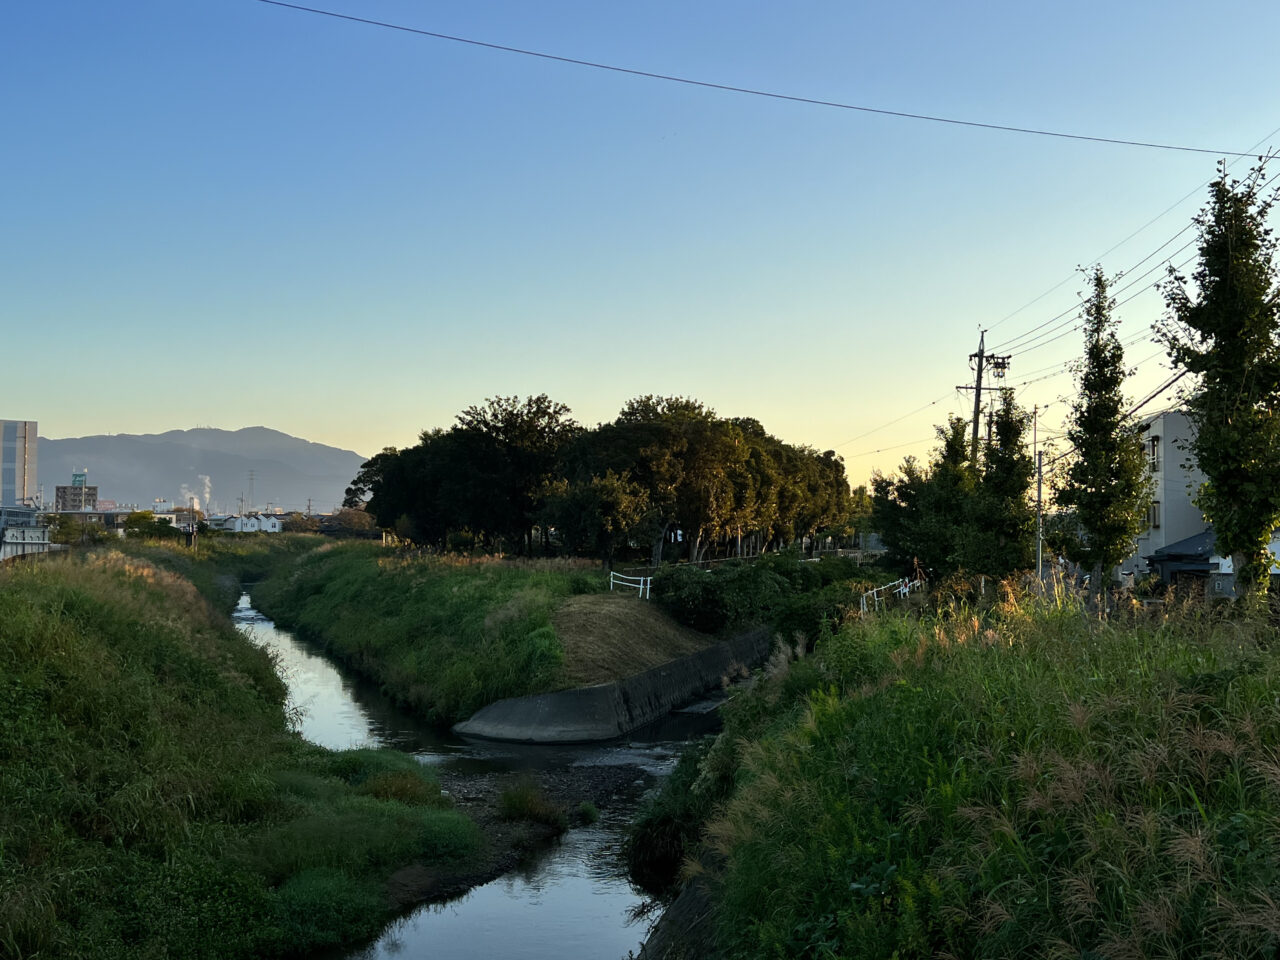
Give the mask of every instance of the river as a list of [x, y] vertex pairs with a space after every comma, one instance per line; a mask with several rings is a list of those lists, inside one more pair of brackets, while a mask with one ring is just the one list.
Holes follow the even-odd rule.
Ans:
[[[647, 931], [647, 921], [633, 919], [648, 906], [648, 898], [628, 881], [618, 850], [633, 807], [613, 805], [594, 825], [572, 828], [556, 843], [514, 872], [474, 889], [456, 900], [422, 907], [392, 923], [375, 942], [348, 955], [349, 960], [426, 957], [436, 960], [467, 960], [498, 957], [525, 960], [612, 960], [638, 951]], [[476, 774], [583, 765], [631, 765], [658, 776], [669, 773], [687, 740], [713, 728], [716, 717], [676, 715], [623, 741], [597, 745], [542, 747], [463, 740], [438, 730], [403, 712], [372, 684], [344, 674], [332, 661], [255, 611], [245, 593], [232, 617], [252, 641], [272, 651], [289, 691], [289, 704], [302, 737], [333, 750], [365, 746], [393, 747], [410, 753], [424, 763]]]

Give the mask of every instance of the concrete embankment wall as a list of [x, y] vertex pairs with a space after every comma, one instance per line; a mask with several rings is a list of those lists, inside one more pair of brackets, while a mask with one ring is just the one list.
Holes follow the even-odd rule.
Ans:
[[616, 682], [498, 701], [485, 707], [453, 728], [457, 734], [491, 739], [538, 743], [564, 743], [598, 741], [619, 737], [716, 688], [740, 666], [755, 667], [771, 653], [771, 633], [765, 628], [757, 628], [698, 652]]

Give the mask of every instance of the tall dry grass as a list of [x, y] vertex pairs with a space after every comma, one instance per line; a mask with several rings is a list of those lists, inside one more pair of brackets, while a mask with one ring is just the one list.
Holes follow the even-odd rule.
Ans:
[[889, 616], [849, 622], [788, 674], [763, 684], [736, 709], [755, 718], [744, 724], [729, 715], [730, 731], [702, 760], [702, 777], [730, 785], [704, 833], [714, 861], [724, 862], [717, 883], [719, 929], [730, 956], [901, 957], [1271, 957], [1280, 946], [1280, 659], [1275, 628], [1263, 621], [1234, 621], [1203, 605], [1099, 621], [1065, 593], [1038, 599], [1008, 589], [981, 613], [957, 601], [925, 616]]

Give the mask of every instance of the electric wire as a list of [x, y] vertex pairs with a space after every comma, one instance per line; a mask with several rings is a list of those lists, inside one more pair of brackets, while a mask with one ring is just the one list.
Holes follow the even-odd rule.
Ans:
[[[1176, 209], [1196, 194], [1214, 182], [1216, 177], [1199, 184], [1178, 200], [1124, 238], [1097, 256], [1090, 259], [1089, 263], [1099, 263], [1107, 256], [1137, 236]], [[989, 326], [988, 330], [994, 329], [1059, 289], [1077, 275], [1071, 274], [1044, 292]], [[1251, 157], [1266, 143], [1280, 133], [1280, 127], [1277, 127], [1254, 144], [1249, 153]], [[1237, 162], [1239, 157], [1226, 163], [1228, 169]]]
[[538, 51], [453, 35], [276, 0], [256, 0], [268, 5], [496, 51], [650, 79], [801, 104], [981, 129], [1115, 145], [1234, 157], [1253, 156], [1248, 152], [1096, 136], [928, 115], [781, 93], [643, 70]]
[[907, 413], [902, 415], [897, 418], [835, 445], [832, 449], [836, 449], [864, 438], [881, 430], [894, 425], [939, 403], [951, 396], [951, 392], [948, 393]]

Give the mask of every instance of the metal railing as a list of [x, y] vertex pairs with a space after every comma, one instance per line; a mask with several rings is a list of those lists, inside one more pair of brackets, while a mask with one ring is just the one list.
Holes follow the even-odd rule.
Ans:
[[864, 593], [861, 599], [861, 613], [868, 613], [870, 599], [871, 608], [878, 611], [887, 604], [890, 597], [895, 596], [901, 599], [907, 598], [911, 592], [924, 586], [925, 581], [921, 578], [911, 579], [903, 578]]
[[646, 576], [635, 577], [622, 575], [611, 571], [610, 576], [610, 591], [614, 590], [616, 586], [623, 589], [637, 589], [640, 599], [650, 599], [651, 593], [652, 577]]

